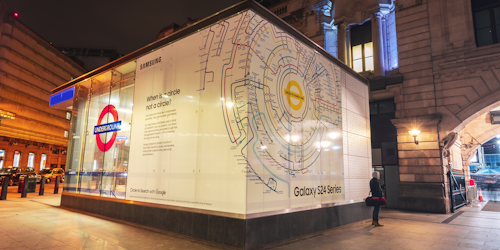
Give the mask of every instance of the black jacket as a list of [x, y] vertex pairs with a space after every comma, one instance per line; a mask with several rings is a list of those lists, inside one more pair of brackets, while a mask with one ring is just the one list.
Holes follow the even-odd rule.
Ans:
[[383, 197], [382, 190], [379, 180], [376, 178], [372, 178], [370, 181], [370, 187], [372, 195], [372, 197]]

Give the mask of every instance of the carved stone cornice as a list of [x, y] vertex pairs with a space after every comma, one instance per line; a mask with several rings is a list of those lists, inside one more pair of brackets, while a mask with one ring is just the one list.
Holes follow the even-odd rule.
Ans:
[[437, 124], [441, 121], [442, 117], [441, 115], [433, 115], [429, 116], [421, 116], [417, 117], [403, 118], [391, 119], [391, 121], [396, 128], [412, 128], [416, 125], [420, 127], [425, 126], [437, 126]]

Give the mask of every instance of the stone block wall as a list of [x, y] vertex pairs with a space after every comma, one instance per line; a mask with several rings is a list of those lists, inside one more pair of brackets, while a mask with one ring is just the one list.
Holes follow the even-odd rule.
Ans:
[[67, 112], [49, 108], [49, 101], [51, 90], [61, 85], [75, 77], [83, 74], [86, 70], [54, 47], [47, 41], [13, 16], [11, 10], [4, 4], [0, 4], [0, 29], [2, 33], [0, 40], [0, 110], [8, 111], [16, 115], [14, 120], [2, 120], [0, 127], [0, 135], [5, 140], [9, 141], [24, 140], [30, 142], [50, 145], [67, 146], [69, 140], [63, 136], [65, 131], [69, 131], [70, 120], [66, 118]]

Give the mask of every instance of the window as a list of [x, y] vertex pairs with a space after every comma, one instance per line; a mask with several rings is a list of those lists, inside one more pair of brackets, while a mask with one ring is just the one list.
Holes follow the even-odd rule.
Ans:
[[369, 106], [370, 111], [370, 115], [375, 114], [379, 113], [378, 112], [378, 103], [370, 103]]
[[391, 101], [380, 102], [379, 105], [379, 113], [391, 113], [395, 111], [394, 108], [394, 103], [391, 99]]
[[21, 152], [17, 151], [15, 151], [14, 154], [13, 167], [19, 167], [20, 158], [21, 156]]
[[352, 67], [355, 72], [374, 71], [373, 52], [372, 34], [371, 27], [371, 20], [361, 25], [353, 26], [351, 28], [351, 43], [352, 63]]
[[475, 33], [476, 43], [478, 47], [498, 43], [500, 43], [500, 2], [493, 0], [472, 0], [472, 7], [474, 22], [474, 27]]
[[0, 169], [2, 169], [4, 164], [5, 152], [4, 150], [0, 150]]
[[35, 153], [29, 153], [28, 158], [28, 163], [27, 167], [32, 168], [34, 167], [34, 163]]
[[46, 164], [47, 156], [46, 154], [42, 154], [41, 156], [40, 169], [41, 170], [46, 168]]
[[471, 163], [478, 163], [478, 160], [477, 153], [475, 154], [474, 155], [470, 160]]
[[395, 111], [395, 105], [393, 100], [392, 99], [390, 100], [386, 100], [374, 102], [371, 102], [369, 105], [370, 111], [370, 115], [380, 114], [389, 113], [394, 113]]

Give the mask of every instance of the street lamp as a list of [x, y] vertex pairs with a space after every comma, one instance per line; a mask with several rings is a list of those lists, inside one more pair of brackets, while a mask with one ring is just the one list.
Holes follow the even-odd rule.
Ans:
[[418, 140], [417, 142], [416, 137], [420, 134], [420, 130], [414, 129], [412, 130], [410, 130], [409, 133], [414, 139], [414, 143], [418, 145]]

